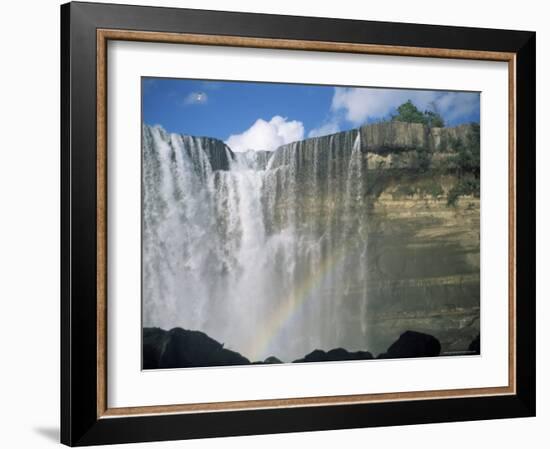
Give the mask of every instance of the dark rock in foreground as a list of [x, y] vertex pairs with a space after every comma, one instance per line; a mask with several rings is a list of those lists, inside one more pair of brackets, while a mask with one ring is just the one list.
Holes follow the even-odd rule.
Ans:
[[373, 359], [373, 355], [369, 352], [365, 351], [349, 352], [342, 348], [336, 348], [338, 349], [333, 349], [327, 352], [318, 349], [313, 351], [301, 359], [296, 360], [292, 363], [316, 362], [333, 361], [363, 360]]
[[172, 368], [201, 367], [237, 365], [248, 365], [250, 361], [236, 352], [226, 349], [218, 342], [202, 332], [177, 328], [167, 331], [157, 328], [144, 328], [143, 333], [143, 369]]
[[480, 354], [480, 335], [478, 335], [470, 344], [468, 350], [478, 355]]
[[[143, 369], [151, 369], [247, 365], [252, 364], [249, 360], [238, 353], [225, 348], [222, 344], [211, 338], [203, 332], [174, 328], [168, 331], [158, 328], [143, 328]], [[386, 352], [379, 355], [378, 359], [397, 358], [426, 357], [438, 356], [441, 351], [440, 343], [434, 336], [414, 331], [406, 331], [390, 346]], [[317, 349], [308, 354], [304, 358], [296, 360], [292, 363], [362, 360], [373, 359], [373, 355], [367, 351], [350, 352], [342, 348], [336, 348], [327, 352]], [[278, 364], [283, 362], [272, 355], [263, 361], [254, 362], [254, 364]], [[479, 335], [470, 346], [470, 351], [476, 351], [475, 342], [479, 354]]]
[[378, 356], [379, 359], [398, 358], [429, 357], [439, 356], [441, 349], [441, 344], [436, 338], [430, 335], [413, 331], [407, 331], [400, 335], [399, 339], [390, 346], [385, 354], [384, 352]]
[[251, 363], [255, 365], [272, 364], [282, 364], [283, 362], [279, 359], [277, 357], [271, 356], [269, 357], [268, 357], [263, 361], [256, 361]]
[[159, 368], [160, 357], [165, 343], [167, 332], [159, 328], [144, 328], [142, 336], [143, 343], [142, 350], [142, 355], [143, 359], [142, 361], [143, 369], [155, 369]]

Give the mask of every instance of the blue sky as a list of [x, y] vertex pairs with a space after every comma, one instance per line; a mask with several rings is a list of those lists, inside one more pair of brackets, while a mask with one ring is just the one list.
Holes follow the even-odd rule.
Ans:
[[257, 150], [272, 150], [280, 145], [305, 138], [337, 132], [388, 118], [393, 114], [398, 106], [409, 99], [422, 110], [436, 108], [449, 126], [472, 122], [479, 122], [479, 94], [465, 92], [393, 89], [379, 88], [352, 88], [328, 86], [273, 83], [213, 81], [143, 77], [142, 81], [143, 121], [151, 125], [161, 125], [166, 131], [192, 135], [215, 137], [226, 141], [234, 151]]

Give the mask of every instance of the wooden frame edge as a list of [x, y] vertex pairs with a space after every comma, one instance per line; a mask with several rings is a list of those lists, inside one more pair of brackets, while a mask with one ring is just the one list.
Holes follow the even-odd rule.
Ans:
[[396, 46], [372, 44], [344, 43], [325, 41], [309, 41], [288, 39], [259, 38], [235, 36], [185, 33], [157, 32], [110, 29], [101, 28], [97, 30], [98, 38], [102, 40], [116, 40], [163, 43], [179, 43], [195, 45], [222, 46], [257, 48], [334, 52], [421, 57], [432, 57], [458, 59], [468, 59], [501, 61], [508, 62], [514, 58], [515, 53], [488, 51], [419, 47]]
[[99, 418], [114, 418], [130, 416], [141, 416], [163, 414], [180, 414], [235, 411], [240, 410], [256, 410], [286, 408], [334, 406], [340, 406], [358, 404], [368, 404], [384, 402], [408, 401], [493, 396], [502, 396], [515, 394], [510, 387], [491, 387], [487, 388], [423, 391], [417, 392], [384, 393], [370, 394], [309, 397], [277, 399], [267, 400], [254, 400], [185, 404], [107, 408]]
[[96, 275], [97, 283], [97, 409], [97, 418], [103, 416], [107, 409], [107, 362], [106, 358], [107, 344], [106, 340], [107, 336], [107, 103], [107, 41], [102, 34], [97, 32], [97, 105], [97, 154], [96, 159], [97, 181], [97, 216], [96, 220], [97, 230], [97, 271]]
[[508, 328], [509, 336], [509, 386], [513, 388], [513, 394], [517, 392], [516, 366], [517, 336], [516, 304], [517, 300], [516, 281], [517, 274], [516, 255], [516, 200], [517, 196], [516, 189], [516, 153], [517, 149], [516, 138], [516, 54], [508, 62], [508, 82], [509, 108], [508, 121], [509, 149], [508, 178], [509, 182], [508, 203], [509, 212], [508, 225], [508, 253], [509, 257], [508, 264], [508, 268], [509, 324]]
[[[221, 412], [226, 411], [375, 403], [397, 401], [512, 395], [516, 394], [516, 256], [516, 166], [516, 128], [516, 53], [487, 51], [345, 43], [322, 41], [312, 41], [182, 33], [138, 31], [98, 28], [96, 32], [97, 44], [97, 251], [97, 419], [109, 419], [130, 416], [190, 413]], [[507, 62], [509, 74], [509, 240], [509, 354], [508, 386], [479, 388], [334, 396], [277, 399], [130, 407], [108, 408], [107, 395], [107, 360], [106, 356], [107, 308], [107, 147], [107, 46], [108, 40], [185, 44], [313, 51], [355, 53], [396, 56], [481, 60]]]

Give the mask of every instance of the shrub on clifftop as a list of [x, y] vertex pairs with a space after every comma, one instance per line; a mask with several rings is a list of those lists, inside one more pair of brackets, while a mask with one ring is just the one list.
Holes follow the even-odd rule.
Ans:
[[412, 102], [410, 99], [397, 108], [397, 114], [392, 116], [392, 121], [399, 121], [409, 123], [418, 123], [426, 125], [430, 127], [444, 127], [445, 125], [444, 121], [440, 114], [435, 110], [427, 110], [423, 112], [418, 109]]

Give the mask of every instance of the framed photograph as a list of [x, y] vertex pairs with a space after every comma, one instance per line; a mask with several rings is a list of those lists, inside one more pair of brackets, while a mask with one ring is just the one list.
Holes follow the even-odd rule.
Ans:
[[535, 33], [531, 32], [71, 2], [61, 7], [62, 159], [61, 440], [71, 446], [535, 416]]

